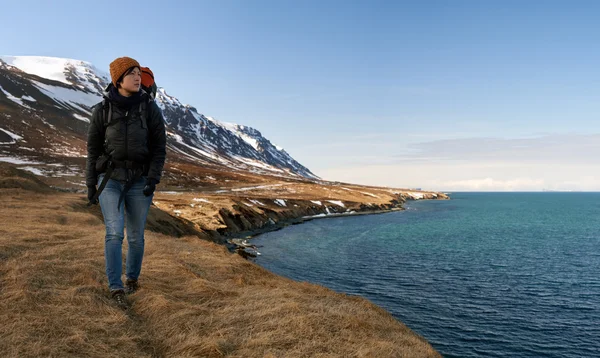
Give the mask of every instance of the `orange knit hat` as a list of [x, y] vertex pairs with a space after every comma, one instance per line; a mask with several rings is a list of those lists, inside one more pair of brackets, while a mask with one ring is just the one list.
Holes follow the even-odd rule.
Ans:
[[133, 67], [140, 67], [139, 63], [136, 60], [129, 57], [120, 57], [111, 62], [109, 66], [111, 79], [114, 86], [117, 87], [117, 82], [123, 75], [128, 70]]
[[141, 83], [143, 87], [150, 88], [154, 83], [154, 76], [152, 71], [147, 67], [142, 67], [141, 69], [142, 73], [141, 78]]

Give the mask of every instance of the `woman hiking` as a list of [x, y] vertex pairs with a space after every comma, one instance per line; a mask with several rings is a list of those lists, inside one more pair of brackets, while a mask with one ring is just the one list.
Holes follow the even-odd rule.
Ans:
[[[103, 101], [94, 107], [88, 131], [87, 150], [86, 177], [89, 205], [100, 203], [106, 229], [105, 244], [105, 256], [106, 272], [111, 296], [121, 308], [127, 308], [126, 293], [132, 293], [137, 290], [144, 252], [144, 228], [156, 185], [160, 182], [166, 154], [166, 134], [164, 120], [160, 109], [145, 91], [141, 90], [141, 67], [137, 61], [128, 57], [119, 57], [110, 64], [111, 83], [104, 94]], [[128, 250], [126, 259], [125, 286], [122, 280], [122, 246], [125, 222], [127, 229]]]

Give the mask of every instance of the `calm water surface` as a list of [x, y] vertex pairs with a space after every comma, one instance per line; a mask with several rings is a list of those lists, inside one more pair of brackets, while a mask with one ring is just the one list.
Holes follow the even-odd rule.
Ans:
[[420, 201], [408, 203], [406, 211], [377, 215], [316, 220], [263, 235], [253, 240], [262, 254], [256, 262], [274, 272], [297, 280], [314, 282], [341, 292], [362, 296], [383, 307], [427, 340], [445, 357], [600, 357], [600, 193], [454, 193], [451, 201]]

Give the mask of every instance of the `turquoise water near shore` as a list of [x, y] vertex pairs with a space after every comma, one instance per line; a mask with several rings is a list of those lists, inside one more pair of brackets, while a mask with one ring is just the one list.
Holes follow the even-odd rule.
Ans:
[[297, 280], [318, 283], [340, 292], [362, 296], [383, 307], [416, 332], [424, 337], [445, 357], [600, 357], [600, 193], [453, 193], [450, 201], [419, 201], [406, 203], [406, 211], [375, 215], [315, 220], [259, 236], [253, 240], [262, 254], [255, 262], [272, 271]]

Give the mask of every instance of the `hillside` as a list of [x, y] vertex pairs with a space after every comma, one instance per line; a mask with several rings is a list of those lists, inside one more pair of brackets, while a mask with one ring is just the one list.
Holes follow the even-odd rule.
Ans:
[[153, 207], [150, 214], [141, 290], [130, 297], [132, 308], [124, 313], [109, 300], [104, 271], [103, 245], [104, 229], [99, 208], [86, 208], [82, 195], [54, 192], [31, 174], [2, 165], [0, 169], [0, 263], [0, 330], [0, 353], [3, 357], [84, 356], [182, 357], [186, 356], [211, 357], [440, 357], [429, 344], [383, 310], [364, 299], [337, 293], [319, 286], [290, 280], [275, 275], [228, 251], [221, 245], [198, 239], [201, 234], [188, 222]]

